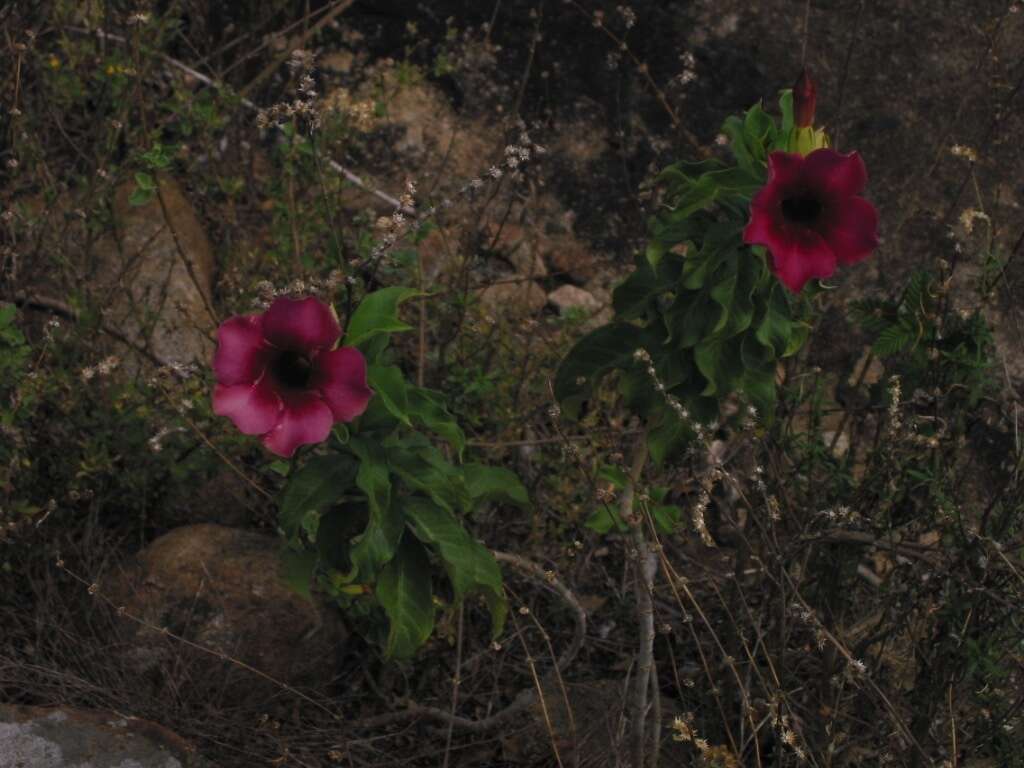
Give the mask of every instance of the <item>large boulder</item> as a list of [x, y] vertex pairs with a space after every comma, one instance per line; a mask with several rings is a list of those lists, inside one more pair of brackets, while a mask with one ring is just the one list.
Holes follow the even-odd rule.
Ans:
[[[122, 661], [134, 672], [156, 685], [163, 685], [169, 675], [192, 681], [201, 680], [217, 687], [247, 692], [266, 686], [275, 687], [265, 678], [230, 662], [235, 659], [287, 685], [326, 683], [332, 678], [337, 648], [348, 636], [338, 616], [292, 591], [283, 578], [279, 539], [258, 533], [209, 523], [179, 527], [150, 543], [127, 569], [103, 586], [103, 590], [125, 616], [121, 629], [123, 637]], [[183, 643], [165, 633], [164, 629], [189, 642]]]

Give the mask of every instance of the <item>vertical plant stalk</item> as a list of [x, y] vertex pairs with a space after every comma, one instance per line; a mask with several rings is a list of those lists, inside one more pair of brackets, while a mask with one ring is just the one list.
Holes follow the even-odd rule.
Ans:
[[632, 529], [632, 538], [637, 556], [636, 601], [638, 614], [639, 640], [637, 655], [637, 671], [633, 681], [631, 746], [633, 768], [645, 768], [645, 729], [648, 706], [648, 695], [651, 689], [653, 660], [654, 622], [652, 595], [658, 560], [648, 541], [644, 530], [643, 515], [634, 512], [636, 486], [642, 473], [647, 456], [647, 435], [645, 430], [638, 438], [634, 451], [630, 469], [629, 481], [622, 493], [620, 505], [620, 516]]

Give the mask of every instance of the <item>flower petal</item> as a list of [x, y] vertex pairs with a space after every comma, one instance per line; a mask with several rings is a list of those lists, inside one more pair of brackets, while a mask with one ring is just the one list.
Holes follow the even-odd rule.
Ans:
[[820, 234], [808, 229], [797, 229], [790, 232], [790, 237], [782, 239], [771, 247], [773, 271], [787, 288], [794, 293], [799, 293], [809, 279], [828, 277], [834, 273], [836, 266], [836, 257]]
[[829, 148], [822, 148], [812, 152], [806, 157], [802, 171], [802, 180], [808, 187], [819, 190], [834, 199], [842, 199], [857, 195], [863, 191], [867, 182], [867, 172], [863, 160], [856, 151], [844, 155]]
[[217, 331], [218, 344], [213, 361], [213, 369], [218, 382], [227, 385], [248, 384], [260, 379], [267, 362], [267, 350], [263, 337], [261, 316], [235, 316], [222, 323]]
[[751, 218], [743, 232], [743, 242], [749, 244], [756, 244], [770, 247], [775, 241], [783, 223], [779, 221], [778, 210], [773, 211], [764, 206], [758, 204], [758, 197], [771, 188], [765, 187], [755, 197], [751, 205]]
[[802, 174], [802, 170], [806, 159], [797, 153], [788, 153], [775, 150], [768, 155], [768, 177], [767, 186], [762, 191], [772, 188], [773, 186], [784, 187], [790, 186], [799, 182]]
[[218, 384], [215, 388], [213, 396], [213, 410], [215, 414], [229, 417], [241, 432], [249, 435], [266, 433], [277, 425], [280, 415], [282, 404], [278, 395], [269, 381], [268, 377], [264, 377], [254, 384], [240, 384], [234, 385]]
[[862, 197], [853, 197], [846, 200], [829, 215], [826, 228], [822, 233], [830, 248], [834, 252], [839, 264], [850, 264], [866, 258], [878, 244], [878, 214], [874, 206]]
[[335, 420], [349, 422], [364, 412], [374, 392], [367, 386], [367, 366], [365, 358], [359, 350], [354, 347], [343, 347], [338, 349], [319, 353], [314, 362], [314, 372], [310, 382], [310, 388], [318, 390], [332, 412]]
[[316, 392], [306, 391], [286, 393], [283, 397], [284, 404], [278, 424], [263, 436], [263, 443], [268, 450], [282, 457], [291, 457], [300, 445], [319, 443], [326, 439], [329, 434], [334, 421], [331, 410]]
[[328, 349], [336, 343], [341, 334], [341, 329], [337, 319], [331, 308], [313, 296], [300, 300], [293, 300], [286, 297], [278, 297], [263, 316], [263, 333], [267, 341], [279, 348], [310, 353], [317, 349]]

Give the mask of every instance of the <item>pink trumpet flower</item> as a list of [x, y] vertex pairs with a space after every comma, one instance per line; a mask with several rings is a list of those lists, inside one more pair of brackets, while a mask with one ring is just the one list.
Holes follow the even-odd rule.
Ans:
[[866, 258], [878, 244], [878, 215], [874, 206], [860, 195], [867, 182], [866, 168], [858, 153], [843, 154], [823, 147], [803, 156], [797, 153], [773, 152], [768, 157], [768, 182], [751, 201], [751, 217], [743, 233], [744, 243], [763, 245], [771, 252], [773, 271], [790, 291], [798, 294], [809, 279], [831, 277], [838, 265], [851, 264]]
[[212, 363], [217, 382], [213, 395], [213, 409], [216, 414], [229, 417], [243, 434], [261, 435], [264, 446], [277, 455], [290, 458], [300, 445], [319, 443], [326, 439], [334, 423], [351, 421], [364, 412], [373, 393], [367, 384], [367, 363], [361, 352], [353, 347], [335, 348], [341, 336], [341, 328], [333, 309], [313, 296], [298, 300], [279, 296], [264, 314], [232, 317], [221, 324], [217, 332], [218, 346]]

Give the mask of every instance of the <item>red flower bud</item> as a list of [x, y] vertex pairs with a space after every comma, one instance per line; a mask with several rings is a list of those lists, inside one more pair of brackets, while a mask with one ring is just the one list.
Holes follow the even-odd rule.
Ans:
[[816, 103], [816, 87], [806, 66], [802, 71], [800, 76], [793, 87], [794, 120], [797, 127], [809, 127], [813, 125]]

